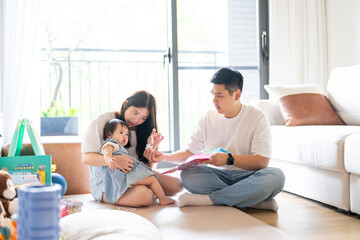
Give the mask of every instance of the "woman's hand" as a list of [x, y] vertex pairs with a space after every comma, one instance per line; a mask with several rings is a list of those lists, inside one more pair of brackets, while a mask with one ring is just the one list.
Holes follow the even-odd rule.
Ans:
[[133, 161], [129, 156], [125, 155], [113, 155], [113, 160], [116, 161], [116, 168], [118, 168], [125, 173], [130, 172], [133, 167]]
[[161, 133], [157, 133], [155, 128], [154, 128], [151, 134], [147, 140], [147, 143], [151, 145], [153, 149], [156, 149], [161, 142], [164, 138], [164, 137]]
[[111, 170], [114, 170], [116, 167], [116, 159], [112, 158], [109, 158], [105, 159], [105, 160], [108, 166]]
[[167, 158], [166, 157], [162, 152], [148, 148], [148, 149], [145, 150], [143, 154], [148, 160], [151, 163], [155, 163], [163, 161]]

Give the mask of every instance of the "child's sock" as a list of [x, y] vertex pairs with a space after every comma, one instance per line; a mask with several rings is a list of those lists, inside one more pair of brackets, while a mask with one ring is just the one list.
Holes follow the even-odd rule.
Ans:
[[278, 211], [278, 207], [277, 203], [275, 199], [271, 199], [269, 200], [265, 200], [253, 206], [251, 206], [251, 208], [260, 209], [268, 210], [272, 210], [272, 211], [276, 212]]
[[196, 194], [185, 193], [179, 196], [179, 198], [178, 203], [179, 207], [190, 206], [199, 206], [214, 205], [214, 204], [208, 195]]

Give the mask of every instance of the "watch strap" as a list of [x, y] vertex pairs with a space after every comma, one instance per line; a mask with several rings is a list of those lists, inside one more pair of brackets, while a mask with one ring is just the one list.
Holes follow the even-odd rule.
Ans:
[[231, 153], [228, 153], [227, 165], [234, 165], [234, 158]]

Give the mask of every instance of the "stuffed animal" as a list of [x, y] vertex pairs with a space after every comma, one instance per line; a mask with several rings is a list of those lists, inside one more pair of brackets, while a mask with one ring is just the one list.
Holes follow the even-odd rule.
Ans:
[[3, 218], [1, 219], [0, 220], [0, 240], [16, 240], [17, 238], [17, 226], [16, 221], [13, 220], [8, 218]]
[[18, 211], [18, 199], [14, 197], [16, 196], [16, 192], [11, 175], [7, 172], [3, 170], [0, 170], [0, 201], [1, 201], [7, 216], [7, 217], [11, 217], [11, 214], [17, 213]]

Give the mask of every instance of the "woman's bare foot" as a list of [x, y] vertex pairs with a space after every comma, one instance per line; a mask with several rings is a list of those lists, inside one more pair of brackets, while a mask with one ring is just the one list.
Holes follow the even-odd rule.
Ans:
[[174, 200], [170, 198], [165, 198], [160, 200], [159, 198], [159, 203], [161, 206], [168, 205], [175, 203], [175, 200]]

